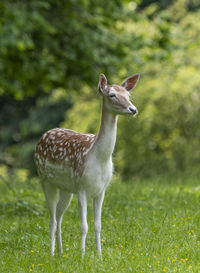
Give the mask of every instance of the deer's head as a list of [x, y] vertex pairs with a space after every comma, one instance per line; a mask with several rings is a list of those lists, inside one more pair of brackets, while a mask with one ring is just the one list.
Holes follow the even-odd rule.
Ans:
[[107, 84], [107, 80], [104, 74], [100, 74], [99, 82], [98, 86], [100, 94], [103, 96], [104, 100], [104, 104], [107, 110], [115, 114], [128, 115], [126, 114], [135, 116], [138, 112], [136, 107], [131, 103], [130, 98], [130, 90], [134, 88], [136, 86], [137, 82], [139, 79], [139, 74], [136, 74], [127, 78], [121, 85], [114, 85], [116, 84], [109, 85]]

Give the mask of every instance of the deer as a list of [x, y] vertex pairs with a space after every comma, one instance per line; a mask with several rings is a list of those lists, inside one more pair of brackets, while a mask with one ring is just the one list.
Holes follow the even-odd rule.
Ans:
[[140, 74], [134, 74], [123, 81], [121, 85], [111, 84], [110, 86], [104, 73], [99, 75], [98, 91], [102, 97], [102, 112], [100, 128], [96, 135], [92, 134], [79, 133], [70, 129], [60, 128], [54, 128], [44, 133], [37, 144], [34, 157], [37, 171], [39, 175], [42, 186], [49, 210], [50, 216], [49, 229], [51, 244], [51, 256], [54, 256], [55, 248], [55, 236], [57, 241], [57, 249], [58, 253], [63, 253], [62, 247], [61, 226], [63, 215], [68, 208], [74, 194], [77, 194], [78, 204], [80, 213], [81, 227], [81, 256], [84, 257], [85, 253], [86, 236], [88, 232], [87, 215], [87, 202], [88, 198], [93, 199], [94, 221], [94, 227], [96, 242], [96, 247], [98, 255], [102, 260], [101, 239], [101, 213], [105, 192], [111, 180], [113, 172], [113, 167], [112, 156], [114, 149], [116, 140], [118, 115], [136, 116], [138, 112], [137, 108], [130, 102], [130, 92], [136, 85], [139, 79]]

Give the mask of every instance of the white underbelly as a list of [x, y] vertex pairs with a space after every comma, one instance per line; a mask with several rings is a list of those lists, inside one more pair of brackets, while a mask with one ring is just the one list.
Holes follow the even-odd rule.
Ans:
[[52, 184], [59, 188], [67, 191], [72, 193], [76, 193], [81, 190], [85, 190], [87, 195], [93, 197], [98, 195], [108, 186], [110, 181], [111, 181], [113, 169], [112, 158], [110, 158], [107, 162], [97, 163], [94, 159], [87, 162], [83, 173], [82, 177], [75, 176], [72, 168], [59, 166], [48, 163], [46, 163], [45, 169], [40, 174], [44, 181], [48, 183]]
[[55, 185], [58, 188], [65, 190], [69, 192], [74, 193], [77, 191], [77, 186], [74, 177], [73, 169], [70, 167], [64, 167], [60, 165], [52, 164], [47, 161], [46, 161], [44, 170], [41, 173], [40, 171], [40, 175], [45, 182], [48, 183]]

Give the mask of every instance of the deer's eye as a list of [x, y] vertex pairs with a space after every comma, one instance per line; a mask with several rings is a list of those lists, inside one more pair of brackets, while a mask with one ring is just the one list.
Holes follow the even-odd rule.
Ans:
[[113, 93], [112, 93], [108, 96], [111, 98], [113, 98], [117, 96]]

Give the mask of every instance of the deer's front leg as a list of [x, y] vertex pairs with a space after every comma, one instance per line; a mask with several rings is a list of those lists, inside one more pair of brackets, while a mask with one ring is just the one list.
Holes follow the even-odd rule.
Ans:
[[96, 239], [96, 243], [97, 251], [100, 257], [101, 258], [102, 258], [101, 249], [101, 234], [100, 236], [101, 230], [101, 210], [104, 198], [105, 192], [104, 190], [101, 194], [93, 199], [94, 217], [94, 226]]
[[87, 217], [87, 197], [85, 191], [82, 191], [78, 193], [78, 200], [80, 213], [81, 221], [81, 233], [82, 237], [81, 244], [81, 248], [82, 258], [84, 257], [85, 251], [85, 243], [88, 230]]

